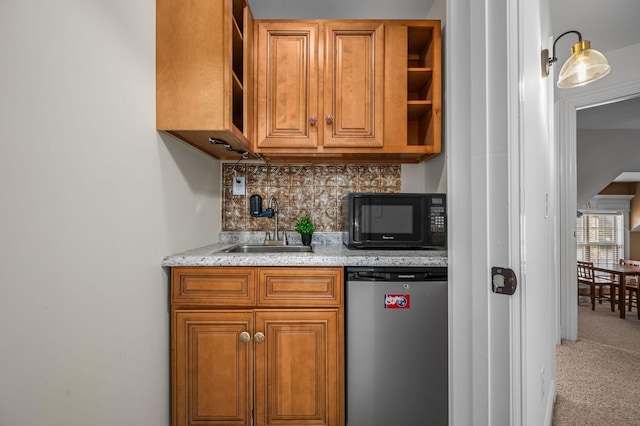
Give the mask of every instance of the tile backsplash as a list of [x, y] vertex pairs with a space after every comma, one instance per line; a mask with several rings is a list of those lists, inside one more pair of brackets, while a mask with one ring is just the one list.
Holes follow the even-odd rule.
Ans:
[[[222, 231], [272, 231], [274, 226], [273, 219], [251, 217], [249, 213], [249, 197], [255, 193], [263, 197], [263, 209], [267, 208], [270, 197], [274, 196], [278, 204], [279, 229], [285, 231], [293, 231], [297, 219], [305, 214], [309, 214], [315, 225], [317, 232], [339, 232], [339, 205], [342, 197], [350, 192], [400, 192], [401, 184], [401, 165], [352, 164], [302, 165], [235, 164], [227, 163], [222, 166], [223, 177], [222, 224]], [[246, 195], [233, 195], [232, 186], [234, 176], [245, 176]]]

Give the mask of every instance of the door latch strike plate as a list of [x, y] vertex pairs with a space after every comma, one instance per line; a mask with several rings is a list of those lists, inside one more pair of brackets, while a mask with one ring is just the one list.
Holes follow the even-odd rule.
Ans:
[[517, 286], [517, 282], [516, 275], [514, 271], [508, 268], [498, 267], [492, 267], [492, 291], [496, 293], [508, 295], [512, 295], [515, 293]]

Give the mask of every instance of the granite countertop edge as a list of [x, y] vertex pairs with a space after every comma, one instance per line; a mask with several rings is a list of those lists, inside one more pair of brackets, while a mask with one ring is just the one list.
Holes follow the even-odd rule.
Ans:
[[203, 266], [375, 266], [398, 267], [446, 267], [448, 263], [447, 250], [375, 250], [349, 249], [342, 244], [312, 244], [313, 253], [231, 253], [219, 252], [235, 245], [226, 243], [217, 243], [165, 257], [162, 262], [162, 267]]

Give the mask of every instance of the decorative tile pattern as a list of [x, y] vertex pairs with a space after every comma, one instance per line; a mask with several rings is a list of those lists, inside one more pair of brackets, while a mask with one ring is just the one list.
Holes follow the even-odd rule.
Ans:
[[[293, 233], [296, 219], [305, 214], [310, 214], [318, 232], [338, 232], [340, 227], [339, 209], [341, 198], [351, 192], [400, 192], [401, 182], [401, 165], [374, 164], [360, 165], [356, 164], [296, 165], [233, 164], [229, 163], [222, 166], [223, 189], [222, 212], [222, 231], [255, 231], [272, 230], [274, 226], [272, 219], [251, 217], [249, 213], [249, 197], [255, 193], [263, 197], [263, 209], [267, 209], [270, 196], [274, 196], [278, 204], [279, 229]], [[244, 176], [246, 184], [246, 195], [232, 195], [233, 176]]]

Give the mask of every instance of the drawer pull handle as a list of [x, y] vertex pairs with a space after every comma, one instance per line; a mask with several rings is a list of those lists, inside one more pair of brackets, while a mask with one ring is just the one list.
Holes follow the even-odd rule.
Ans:
[[260, 343], [264, 342], [265, 338], [265, 337], [264, 333], [260, 332], [258, 332], [254, 335], [254, 339], [256, 343]]
[[247, 343], [249, 342], [251, 338], [249, 333], [245, 331], [243, 332], [241, 332], [239, 336], [239, 339], [241, 343]]
[[326, 120], [327, 124], [332, 124], [334, 120], [333, 116], [330, 114], [326, 116]]

